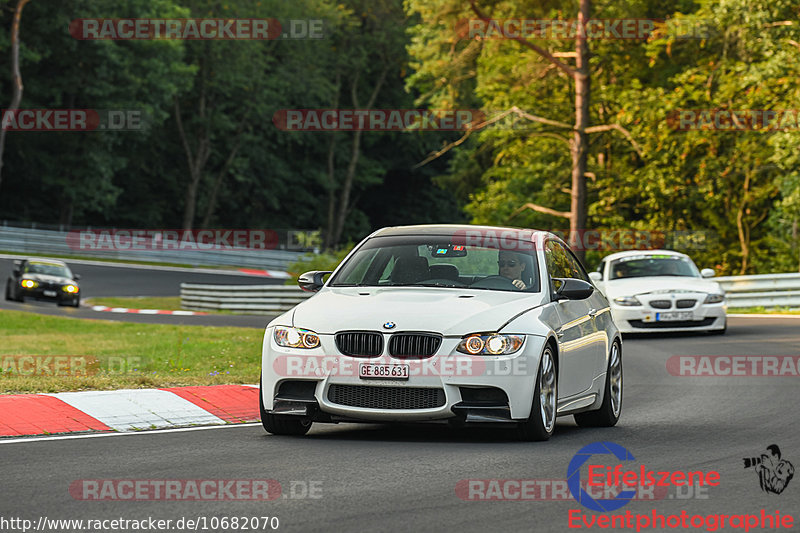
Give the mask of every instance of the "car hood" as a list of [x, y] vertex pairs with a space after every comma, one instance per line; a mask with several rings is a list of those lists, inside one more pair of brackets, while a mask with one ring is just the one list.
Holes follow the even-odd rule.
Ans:
[[642, 277], [613, 280], [604, 283], [604, 292], [609, 299], [624, 296], [632, 296], [651, 293], [687, 292], [718, 293], [724, 293], [719, 284], [713, 281], [701, 278], [674, 276], [656, 276], [652, 277]]
[[67, 284], [75, 284], [75, 281], [69, 278], [61, 276], [57, 276], [41, 274], [23, 274], [21, 279], [30, 279], [35, 281], [48, 283]]
[[[331, 334], [343, 330], [403, 331], [430, 331], [450, 335], [462, 335], [467, 333], [497, 331], [514, 316], [544, 304], [544, 293], [522, 293], [486, 290], [468, 290], [440, 288], [395, 287], [391, 288], [358, 287], [354, 288], [326, 288], [294, 309], [293, 326], [312, 330], [319, 334]], [[387, 322], [395, 322], [395, 327], [389, 330], [382, 327]]]

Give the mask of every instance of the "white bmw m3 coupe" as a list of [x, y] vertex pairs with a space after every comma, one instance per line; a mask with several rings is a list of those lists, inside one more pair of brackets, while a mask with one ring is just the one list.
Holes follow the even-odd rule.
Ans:
[[272, 434], [304, 435], [314, 422], [393, 422], [448, 421], [456, 425], [478, 423], [515, 427], [522, 440], [546, 440], [553, 434], [557, 416], [573, 415], [580, 426], [614, 426], [621, 415], [623, 374], [621, 336], [612, 319], [608, 302], [592, 283], [586, 271], [561, 238], [543, 231], [477, 226], [429, 225], [382, 228], [359, 243], [333, 273], [314, 271], [301, 275], [299, 286], [317, 294], [267, 324], [263, 344], [261, 386], [261, 415], [264, 428]]

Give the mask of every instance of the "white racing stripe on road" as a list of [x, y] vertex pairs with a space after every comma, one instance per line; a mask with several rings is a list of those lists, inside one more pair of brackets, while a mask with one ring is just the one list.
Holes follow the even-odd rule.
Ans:
[[93, 433], [74, 435], [67, 435], [39, 437], [0, 438], [0, 445], [6, 444], [66, 440], [97, 438], [138, 436], [180, 432], [222, 429], [244, 427], [261, 426], [261, 422], [254, 423], [232, 424], [199, 427], [175, 428], [145, 431], [135, 432], [109, 433]]
[[156, 390], [120, 390], [116, 391], [91, 391], [56, 393], [49, 395], [59, 399], [114, 429], [122, 431], [137, 429], [147, 429], [179, 425], [202, 424], [226, 424], [226, 422], [192, 403], [168, 391]]

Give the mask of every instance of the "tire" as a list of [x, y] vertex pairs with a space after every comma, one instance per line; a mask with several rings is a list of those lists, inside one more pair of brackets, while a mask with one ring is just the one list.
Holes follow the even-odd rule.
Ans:
[[306, 434], [310, 429], [312, 425], [311, 421], [297, 416], [275, 415], [266, 412], [263, 402], [262, 388], [260, 383], [259, 392], [259, 402], [261, 419], [262, 425], [267, 432], [276, 435], [284, 435], [301, 436]]
[[600, 408], [596, 410], [575, 414], [574, 418], [577, 424], [582, 427], [613, 427], [618, 421], [621, 414], [623, 394], [623, 377], [622, 354], [621, 345], [617, 342], [613, 342], [611, 350], [604, 388], [604, 397]]
[[537, 373], [532, 408], [528, 419], [518, 423], [517, 433], [520, 440], [527, 441], [546, 441], [551, 437], [554, 431], [557, 414], [557, 368], [552, 346], [548, 343], [544, 348]]
[[79, 308], [80, 306], [80, 297], [77, 297], [73, 303], [72, 306], [76, 308]]
[[7, 301], [12, 301], [10, 289], [10, 284], [11, 283], [7, 282], [5, 292], [5, 300]]

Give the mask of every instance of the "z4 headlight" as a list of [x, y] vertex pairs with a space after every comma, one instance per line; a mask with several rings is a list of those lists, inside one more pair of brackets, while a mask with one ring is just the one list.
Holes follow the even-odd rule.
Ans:
[[27, 279], [23, 279], [20, 283], [22, 287], [24, 287], [30, 289], [34, 288], [38, 286], [38, 282], [31, 280]]
[[717, 294], [711, 293], [706, 296], [704, 303], [709, 304], [722, 303], [725, 299], [725, 295], [723, 294]]
[[624, 297], [614, 298], [614, 303], [621, 306], [640, 306], [643, 304], [634, 296], [628, 296]]
[[79, 288], [75, 285], [70, 284], [62, 286], [62, 291], [72, 294], [79, 292]]
[[490, 334], [472, 334], [462, 339], [457, 348], [457, 351], [463, 353], [471, 355], [503, 355], [515, 353], [522, 347], [525, 337], [522, 335], [512, 335], [492, 333]]
[[298, 328], [282, 326], [276, 326], [274, 330], [274, 339], [279, 346], [306, 349], [312, 349], [317, 347], [321, 344], [318, 335], [312, 331]]

